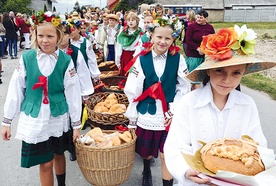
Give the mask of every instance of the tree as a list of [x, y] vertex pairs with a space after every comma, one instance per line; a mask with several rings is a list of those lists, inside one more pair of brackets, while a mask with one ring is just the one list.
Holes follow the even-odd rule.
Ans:
[[2, 0], [1, 5], [1, 12], [8, 12], [12, 10], [12, 11], [17, 12], [29, 14], [33, 13], [32, 12], [32, 11], [28, 6], [30, 5], [31, 1], [32, 0]]
[[116, 12], [119, 11], [123, 10], [128, 11], [130, 10], [134, 7], [129, 6], [127, 2], [127, 0], [122, 0], [112, 9], [116, 11]]
[[47, 8], [46, 4], [44, 4], [44, 12], [47, 12], [48, 11]]

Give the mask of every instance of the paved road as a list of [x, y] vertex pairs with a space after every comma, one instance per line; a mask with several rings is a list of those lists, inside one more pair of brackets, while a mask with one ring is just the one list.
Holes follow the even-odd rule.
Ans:
[[[17, 119], [15, 119], [12, 126], [12, 139], [8, 142], [4, 141], [0, 138], [0, 185], [11, 186], [34, 186], [39, 185], [39, 173], [38, 166], [32, 168], [24, 169], [20, 167], [20, 155], [21, 141], [14, 139], [17, 123]], [[264, 132], [268, 140], [268, 146], [276, 151], [276, 140], [275, 136], [276, 126], [275, 122], [276, 120], [276, 101], [271, 100], [267, 95], [251, 89], [245, 87], [241, 87], [243, 91], [253, 97], [259, 109], [260, 117], [261, 118]], [[17, 64], [17, 60], [4, 59], [6, 60], [2, 60], [4, 73], [2, 75], [3, 84], [0, 85], [0, 121], [3, 117], [3, 108], [6, 95], [8, 87], [8, 83], [15, 68]], [[68, 153], [66, 153], [67, 161], [67, 186], [89, 186], [90, 184], [86, 181], [81, 172], [78, 166], [77, 162], [71, 162], [68, 157]], [[138, 156], [136, 156], [133, 168], [131, 174], [129, 178], [122, 186], [136, 186], [141, 185], [141, 177], [142, 168], [143, 160]], [[160, 168], [160, 162], [158, 158], [155, 163], [152, 167], [154, 186], [158, 186], [162, 184]], [[82, 131], [83, 134], [87, 131]]]

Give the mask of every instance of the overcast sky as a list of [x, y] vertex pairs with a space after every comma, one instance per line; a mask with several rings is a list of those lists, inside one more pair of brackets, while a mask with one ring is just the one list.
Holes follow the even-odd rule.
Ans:
[[[76, 0], [55, 0], [59, 3], [53, 3], [53, 6], [55, 6], [58, 13], [59, 11], [62, 14], [66, 13], [64, 12], [68, 12], [68, 13], [72, 11], [74, 6], [76, 2]], [[91, 5], [93, 7], [97, 7], [97, 6], [101, 7], [101, 8], [106, 6], [107, 4], [107, 0], [78, 0], [80, 7], [86, 5]]]

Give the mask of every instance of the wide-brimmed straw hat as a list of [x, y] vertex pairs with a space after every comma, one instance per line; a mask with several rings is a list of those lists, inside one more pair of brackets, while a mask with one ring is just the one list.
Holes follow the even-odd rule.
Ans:
[[256, 33], [251, 29], [247, 29], [245, 25], [240, 28], [236, 24], [234, 28], [226, 28], [219, 30], [217, 34], [211, 34], [207, 36], [203, 36], [203, 39], [200, 47], [202, 52], [206, 54], [206, 58], [204, 62], [186, 76], [190, 81], [195, 82], [202, 82], [207, 74], [206, 70], [211, 69], [246, 64], [246, 70], [244, 75], [268, 69], [276, 66], [276, 62], [269, 62], [261, 60], [250, 55], [255, 53], [254, 49], [255, 43]]
[[81, 18], [78, 12], [74, 11], [71, 16], [72, 19], [81, 19]]
[[110, 14], [106, 17], [108, 17], [108, 19], [114, 19], [118, 21], [119, 23], [120, 20], [118, 16], [114, 14]]

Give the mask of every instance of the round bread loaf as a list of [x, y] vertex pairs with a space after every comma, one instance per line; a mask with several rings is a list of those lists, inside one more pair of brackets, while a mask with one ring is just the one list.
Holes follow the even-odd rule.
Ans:
[[204, 164], [205, 168], [216, 174], [218, 170], [222, 170], [229, 171], [245, 175], [253, 176], [264, 170], [264, 166], [259, 155], [256, 143], [253, 141], [236, 139], [228, 138], [223, 138], [206, 144], [201, 150], [201, 158]]

